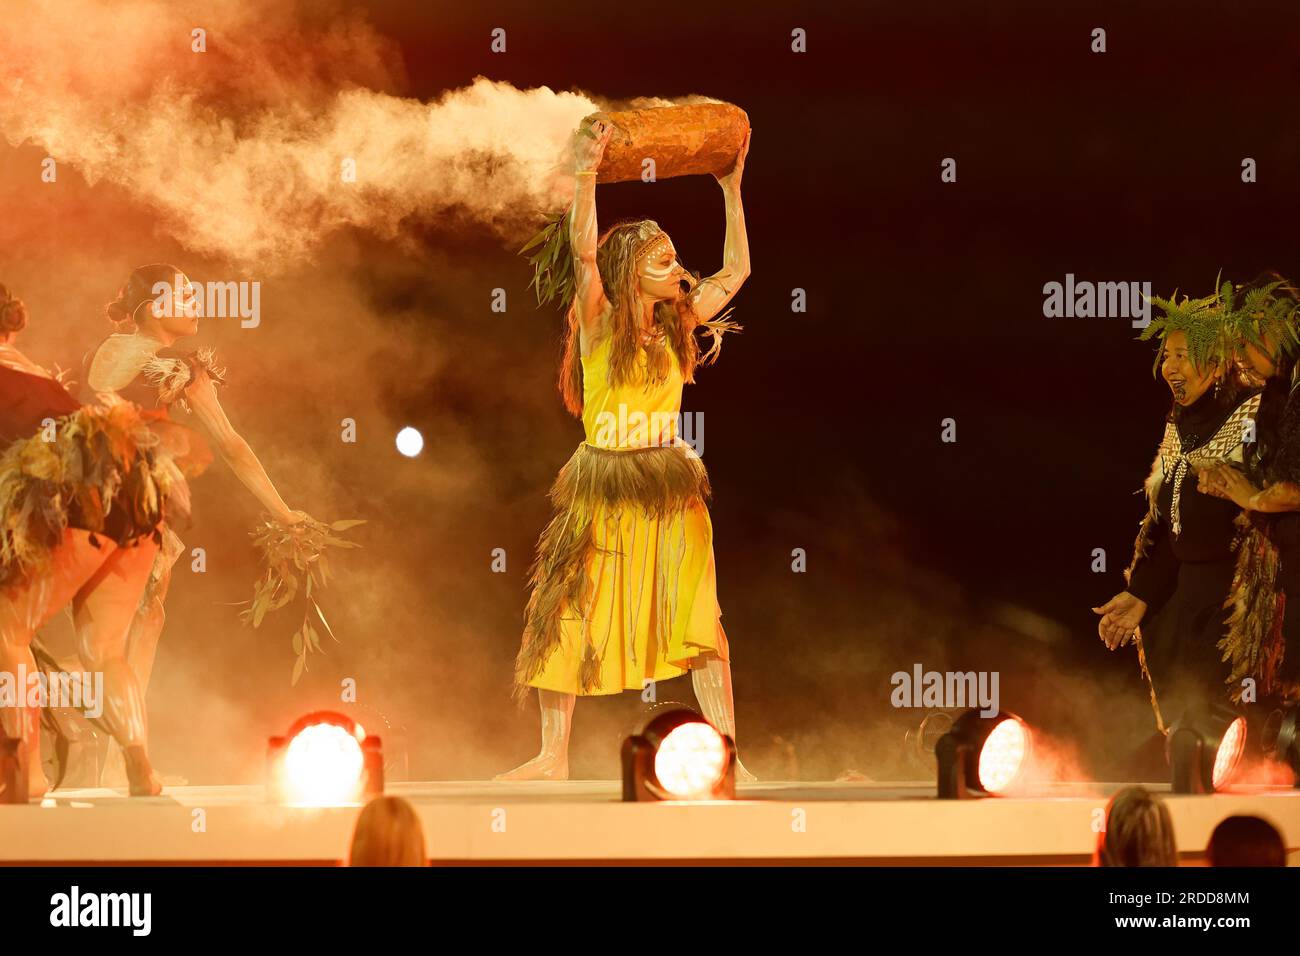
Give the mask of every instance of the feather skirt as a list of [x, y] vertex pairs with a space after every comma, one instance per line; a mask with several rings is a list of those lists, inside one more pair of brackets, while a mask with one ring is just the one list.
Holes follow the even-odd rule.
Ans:
[[151, 448], [157, 441], [135, 405], [119, 401], [105, 405], [87, 406], [55, 420], [49, 430], [12, 443], [0, 457], [0, 587], [9, 587], [44, 573], [67, 528], [80, 528], [125, 545], [147, 534], [158, 536], [170, 480], [155, 460]]
[[1227, 631], [1219, 644], [1223, 660], [1230, 665], [1229, 683], [1233, 700], [1241, 700], [1245, 678], [1255, 679], [1260, 697], [1279, 691], [1278, 676], [1285, 649], [1283, 630], [1286, 596], [1279, 583], [1279, 551], [1262, 522], [1252, 521], [1249, 513], [1244, 512], [1238, 517], [1239, 539], [1236, 567], [1227, 606], [1230, 610]]
[[711, 524], [706, 505], [711, 490], [702, 460], [686, 445], [610, 451], [584, 442], [561, 471], [549, 493], [555, 513], [540, 537], [530, 576], [531, 595], [526, 609], [524, 635], [515, 668], [515, 696], [521, 703], [531, 686], [582, 695], [615, 693], [684, 673], [692, 657], [709, 650], [726, 659], [727, 651], [717, 600]]

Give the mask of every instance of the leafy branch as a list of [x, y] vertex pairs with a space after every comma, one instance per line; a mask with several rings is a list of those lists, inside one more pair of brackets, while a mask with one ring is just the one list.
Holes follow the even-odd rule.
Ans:
[[543, 227], [518, 253], [523, 254], [536, 247], [538, 251], [528, 258], [534, 270], [534, 275], [529, 287], [535, 289], [539, 308], [557, 297], [562, 308], [566, 310], [574, 292], [574, 267], [569, 228], [570, 207], [551, 215]]
[[330, 570], [326, 548], [357, 548], [361, 546], [338, 535], [365, 522], [359, 519], [340, 520], [328, 525], [305, 515], [299, 522], [287, 524], [273, 518], [263, 519], [250, 534], [262, 557], [263, 570], [254, 587], [254, 594], [249, 607], [239, 614], [243, 622], [257, 629], [268, 614], [287, 606], [302, 592], [308, 604], [302, 623], [293, 636], [292, 643], [296, 659], [292, 674], [292, 684], [296, 685], [307, 666], [308, 655], [313, 651], [322, 653], [320, 632], [315, 621], [335, 642], [339, 642], [314, 596], [328, 585]]

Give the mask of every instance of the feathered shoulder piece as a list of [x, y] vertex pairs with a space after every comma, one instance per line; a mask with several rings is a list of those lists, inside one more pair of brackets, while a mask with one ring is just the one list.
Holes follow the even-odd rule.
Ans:
[[183, 395], [186, 387], [200, 374], [206, 375], [217, 385], [224, 384], [226, 370], [216, 365], [215, 354], [211, 348], [203, 348], [179, 357], [154, 356], [146, 362], [141, 371], [147, 382], [158, 390], [159, 404], [164, 406], [178, 403], [187, 408]]
[[710, 340], [710, 344], [707, 350], [700, 354], [699, 364], [704, 365], [712, 364], [720, 353], [723, 336], [727, 333], [739, 334], [743, 329], [741, 325], [730, 317], [735, 308], [730, 308], [721, 314], [711, 319], [699, 322], [695, 325], [695, 330], [703, 330]]

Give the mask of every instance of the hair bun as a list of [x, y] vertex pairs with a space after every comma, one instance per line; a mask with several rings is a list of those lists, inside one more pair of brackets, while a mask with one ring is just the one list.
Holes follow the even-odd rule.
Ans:
[[156, 263], [134, 269], [120, 290], [117, 299], [106, 305], [105, 310], [108, 320], [116, 325], [135, 320], [137, 311], [142, 304], [154, 297], [153, 288], [159, 284], [170, 286], [177, 281], [176, 277], [185, 275], [182, 271], [174, 266], [164, 263]]
[[0, 333], [12, 333], [21, 331], [26, 327], [28, 320], [28, 314], [24, 303], [10, 293], [5, 286], [0, 285]]
[[123, 293], [115, 300], [107, 304], [105, 308], [106, 315], [110, 322], [116, 323], [129, 320], [133, 317], [130, 310], [127, 306], [127, 296]]

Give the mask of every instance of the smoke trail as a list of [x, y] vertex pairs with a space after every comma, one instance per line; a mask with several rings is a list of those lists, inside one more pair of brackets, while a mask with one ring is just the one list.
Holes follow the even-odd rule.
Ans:
[[[35, 144], [88, 179], [116, 183], [158, 212], [162, 225], [190, 250], [273, 272], [313, 257], [325, 238], [349, 226], [394, 239], [409, 220], [437, 221], [439, 229], [475, 225], [511, 243], [533, 232], [540, 215], [570, 200], [572, 185], [564, 163], [575, 126], [585, 114], [617, 104], [575, 92], [556, 92], [546, 87], [524, 90], [480, 76], [429, 104], [387, 92], [401, 82], [395, 46], [354, 15], [289, 2], [273, 12], [244, 2], [192, 5], [140, 0], [103, 5], [87, 0], [57, 0], [9, 9], [0, 43], [0, 130], [11, 145]], [[193, 30], [204, 29], [205, 52], [194, 52]], [[631, 105], [669, 105], [667, 100], [639, 99]]]

